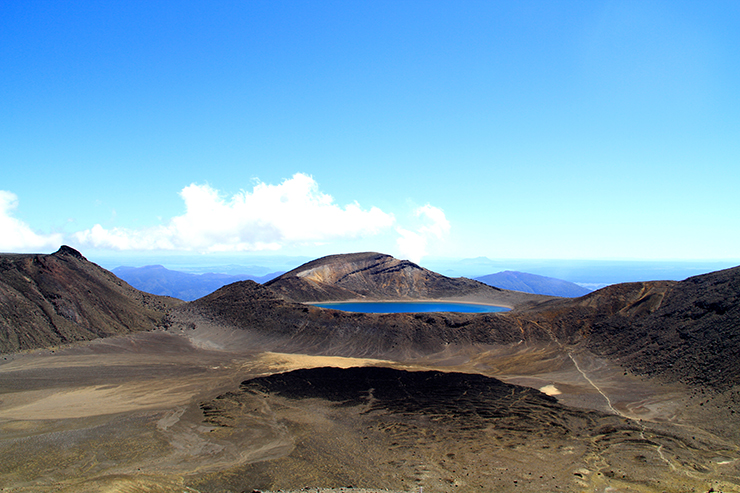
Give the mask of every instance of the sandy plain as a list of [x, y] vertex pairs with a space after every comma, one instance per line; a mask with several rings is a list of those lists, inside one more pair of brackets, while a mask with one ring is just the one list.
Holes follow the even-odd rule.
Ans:
[[[223, 329], [205, 327], [187, 333], [158, 331], [94, 341], [76, 346], [6, 355], [0, 358], [0, 491], [29, 492], [106, 492], [110, 491], [205, 492], [331, 488], [353, 491], [602, 491], [740, 491], [740, 468], [736, 418], [722, 414], [723, 406], [680, 385], [642, 379], [588, 353], [550, 345], [499, 347], [452, 347], [433, 355], [403, 362], [264, 352], [249, 339]], [[340, 408], [320, 399], [294, 400], [279, 396], [259, 398], [247, 395], [229, 401], [230, 426], [217, 426], [204, 418], [204, 405], [224, 395], [235, 395], [243, 381], [300, 368], [383, 366], [404, 370], [435, 370], [476, 373], [544, 391], [570, 408], [600, 411], [603, 416], [572, 424], [569, 433], [528, 435], [524, 431], [486, 426], [466, 430], [425, 417], [367, 413], [361, 408]], [[630, 425], [605, 435], [585, 428], [611, 416]]]

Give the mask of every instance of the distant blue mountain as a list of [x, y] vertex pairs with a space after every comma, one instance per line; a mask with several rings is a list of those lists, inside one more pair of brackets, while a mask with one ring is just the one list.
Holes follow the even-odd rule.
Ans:
[[284, 272], [277, 272], [261, 276], [257, 276], [246, 274], [234, 275], [214, 273], [194, 274], [170, 270], [160, 265], [152, 265], [141, 267], [129, 267], [123, 266], [112, 269], [114, 274], [135, 288], [152, 294], [170, 296], [187, 301], [191, 301], [204, 296], [228, 284], [239, 281], [248, 280], [264, 283], [282, 274]]
[[433, 257], [424, 259], [422, 266], [450, 277], [458, 277], [462, 276], [475, 279], [488, 273], [504, 271], [535, 272], [540, 275], [571, 281], [583, 286], [588, 285], [598, 288], [611, 284], [659, 280], [672, 280], [679, 281], [691, 277], [734, 267], [740, 264], [740, 258], [724, 260], [678, 260], [674, 261], [654, 260], [592, 260], [562, 259], [500, 259], [494, 260], [484, 257], [460, 259]]
[[569, 281], [515, 271], [504, 271], [497, 273], [475, 278], [476, 280], [498, 288], [530, 293], [563, 297], [580, 297], [592, 291]]

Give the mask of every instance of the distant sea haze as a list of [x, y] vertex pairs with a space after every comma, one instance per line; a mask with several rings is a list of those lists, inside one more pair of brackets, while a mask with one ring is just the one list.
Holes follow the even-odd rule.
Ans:
[[463, 276], [473, 279], [504, 271], [516, 271], [564, 280], [592, 289], [618, 283], [663, 280], [679, 281], [690, 277], [733, 267], [740, 265], [740, 259], [710, 260], [567, 260], [510, 259], [494, 260], [484, 257], [462, 260], [429, 258], [422, 262], [422, 266], [444, 275], [452, 277]]
[[[601, 260], [493, 259], [484, 257], [463, 259], [427, 257], [420, 262], [420, 266], [450, 277], [467, 277], [473, 279], [505, 271], [516, 271], [569, 281], [591, 289], [615, 283], [660, 280], [679, 280], [740, 265], [740, 259], [714, 260], [634, 260]], [[180, 255], [164, 256], [136, 256], [117, 253], [97, 258], [93, 255], [86, 255], [89, 259], [110, 270], [123, 265], [133, 266], [162, 265], [168, 269], [195, 274], [216, 273], [261, 277], [276, 272], [286, 272], [314, 259], [306, 256], [229, 255], [215, 256]]]

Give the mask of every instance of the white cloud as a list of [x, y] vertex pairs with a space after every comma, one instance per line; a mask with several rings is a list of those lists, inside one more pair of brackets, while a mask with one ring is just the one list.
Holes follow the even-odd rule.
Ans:
[[228, 196], [207, 185], [190, 184], [180, 192], [185, 208], [184, 214], [168, 219], [160, 226], [137, 229], [118, 227], [106, 228], [99, 224], [67, 236], [61, 234], [39, 235], [23, 222], [13, 217], [12, 212], [18, 205], [17, 195], [0, 189], [0, 251], [17, 252], [54, 250], [65, 242], [83, 247], [114, 250], [215, 252], [262, 251], [316, 245], [373, 237], [374, 241], [386, 239], [391, 241], [395, 231], [398, 256], [418, 262], [426, 255], [429, 242], [442, 239], [450, 230], [450, 225], [442, 210], [429, 204], [415, 209], [411, 225], [398, 225], [393, 213], [387, 213], [376, 207], [363, 208], [356, 202], [341, 206], [335, 203], [333, 197], [320, 191], [316, 180], [305, 174], [299, 173], [277, 185], [259, 183], [250, 191], [244, 191]]
[[421, 227], [420, 231], [425, 234], [433, 236], [441, 240], [450, 230], [450, 224], [442, 210], [429, 204], [419, 208], [415, 212], [416, 216], [426, 218], [425, 224]]
[[62, 235], [58, 234], [44, 235], [37, 234], [27, 225], [23, 222], [12, 216], [12, 211], [18, 207], [18, 199], [16, 195], [8, 191], [0, 190], [0, 251], [13, 252], [45, 251], [51, 249], [57, 249], [62, 243]]
[[450, 228], [450, 224], [442, 210], [429, 204], [417, 208], [413, 214], [420, 219], [421, 224], [413, 231], [397, 226], [396, 230], [400, 236], [397, 240], [397, 245], [402, 257], [412, 261], [412, 262], [419, 263], [423, 257], [427, 255], [427, 246], [430, 240], [436, 239], [441, 240], [449, 233]]
[[427, 243], [427, 239], [423, 234], [407, 230], [400, 227], [396, 229], [400, 236], [397, 240], [397, 246], [400, 253], [400, 257], [411, 261], [415, 263], [419, 263], [423, 257], [427, 255], [426, 247]]
[[321, 193], [313, 177], [299, 173], [277, 185], [258, 183], [251, 192], [243, 191], [228, 198], [209, 186], [192, 184], [179, 192], [185, 203], [185, 214], [173, 218], [165, 225], [148, 229], [104, 228], [99, 224], [90, 229], [76, 233], [75, 237], [80, 244], [100, 248], [131, 250], [241, 251], [275, 250], [288, 245], [316, 244], [339, 239], [349, 239], [375, 235], [388, 230], [395, 222], [394, 216], [374, 207], [364, 211], [356, 202], [340, 208], [329, 194]]

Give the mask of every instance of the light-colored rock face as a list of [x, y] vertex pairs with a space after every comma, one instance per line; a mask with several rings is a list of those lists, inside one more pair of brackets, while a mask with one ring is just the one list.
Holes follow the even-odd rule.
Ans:
[[298, 273], [297, 277], [307, 280], [326, 283], [330, 282], [334, 282], [335, 273], [332, 269], [327, 266], [322, 266], [315, 268], [311, 269]]
[[375, 274], [379, 271], [397, 266], [402, 262], [390, 256], [374, 256], [374, 257], [355, 259], [337, 259], [336, 261], [313, 267], [310, 267], [305, 270], [296, 273], [296, 277], [302, 278], [307, 280], [331, 284], [335, 284], [348, 278], [368, 278], [370, 274]]
[[389, 256], [381, 255], [374, 255], [361, 258], [350, 258], [310, 267], [305, 270], [295, 273], [296, 277], [312, 282], [336, 286], [360, 292], [372, 292], [380, 290], [387, 295], [407, 296], [413, 294], [424, 294], [430, 277], [437, 275], [408, 262], [399, 260]]

